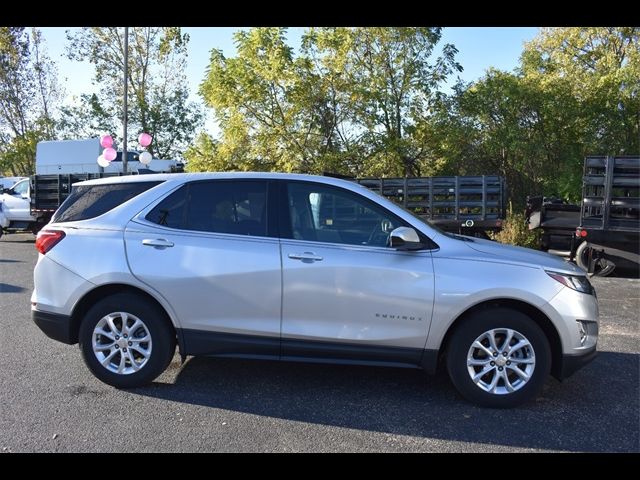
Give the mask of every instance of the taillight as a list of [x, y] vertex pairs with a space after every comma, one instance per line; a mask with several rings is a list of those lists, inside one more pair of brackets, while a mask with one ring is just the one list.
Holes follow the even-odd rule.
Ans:
[[588, 232], [587, 231], [580, 228], [577, 228], [575, 233], [576, 237], [583, 238], [587, 236], [588, 234]]
[[65, 237], [65, 233], [63, 231], [55, 230], [41, 230], [37, 235], [35, 245], [36, 249], [42, 254], [46, 254], [50, 250]]

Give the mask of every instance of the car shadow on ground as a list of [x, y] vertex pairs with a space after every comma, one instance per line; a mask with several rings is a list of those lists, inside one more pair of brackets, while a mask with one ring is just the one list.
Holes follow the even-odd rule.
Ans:
[[[500, 446], [571, 451], [635, 451], [638, 447], [638, 389], [639, 355], [601, 351], [594, 362], [563, 383], [550, 378], [541, 395], [533, 402], [512, 410], [495, 410], [476, 407], [466, 402], [454, 391], [444, 371], [430, 377], [419, 370], [220, 359], [200, 357], [189, 359], [181, 368], [176, 361], [171, 366], [175, 380], [173, 384], [155, 383], [151, 386], [132, 390], [136, 394], [190, 404], [290, 420], [355, 429], [453, 441], [486, 444], [488, 451]], [[603, 439], [602, 431], [613, 430], [612, 434]], [[611, 370], [618, 372], [612, 379]]]
[[22, 287], [4, 283], [0, 282], [0, 293], [19, 293], [25, 291], [26, 289]]

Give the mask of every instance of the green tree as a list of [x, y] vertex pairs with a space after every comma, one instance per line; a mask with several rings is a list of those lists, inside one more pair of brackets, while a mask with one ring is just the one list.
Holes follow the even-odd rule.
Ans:
[[574, 158], [580, 150], [576, 137], [575, 121], [578, 109], [572, 95], [559, 89], [541, 89], [539, 84], [515, 74], [490, 69], [479, 81], [469, 85], [458, 85], [451, 96], [440, 98], [432, 116], [426, 121], [431, 151], [445, 163], [444, 172], [451, 174], [479, 175], [484, 174], [498, 174], [506, 177], [511, 199], [518, 208], [524, 204], [526, 195], [548, 193], [561, 194], [568, 178], [572, 178], [573, 170], [566, 167], [571, 163], [559, 160]]
[[[194, 137], [196, 130], [202, 121], [202, 115], [195, 102], [189, 102], [184, 71], [186, 64], [186, 48], [189, 38], [176, 27], [132, 27], [129, 32], [129, 59], [127, 85], [129, 98], [128, 119], [129, 145], [137, 144], [137, 135], [143, 131], [150, 133], [154, 139], [149, 149], [153, 155], [162, 158], [181, 157], [184, 150]], [[70, 59], [80, 61], [89, 60], [95, 67], [94, 82], [101, 87], [97, 93], [81, 95], [81, 103], [64, 109], [64, 135], [69, 138], [81, 136], [94, 136], [106, 131], [116, 133], [122, 130], [121, 122], [123, 110], [124, 29], [113, 27], [87, 27], [67, 35], [69, 42], [67, 53]]]
[[238, 56], [226, 59], [220, 50], [213, 50], [207, 75], [201, 87], [201, 94], [214, 112], [223, 133], [216, 149], [210, 149], [208, 162], [201, 156], [190, 168], [271, 169], [317, 173], [327, 170], [352, 175], [380, 173], [419, 174], [427, 157], [421, 134], [416, 127], [417, 119], [428, 106], [433, 93], [448, 74], [461, 68], [454, 60], [455, 48], [446, 44], [441, 55], [431, 64], [430, 58], [441, 34], [440, 29], [410, 28], [334, 28], [310, 29], [304, 35], [300, 54], [296, 57], [286, 42], [286, 28], [258, 28], [235, 33]]
[[640, 27], [591, 27], [587, 28], [546, 28], [531, 42], [526, 45], [522, 58], [522, 74], [528, 78], [534, 78], [542, 85], [566, 84], [580, 106], [584, 135], [583, 141], [586, 152], [594, 154], [637, 154], [640, 149]]
[[286, 43], [286, 28], [256, 28], [249, 31], [239, 31], [234, 34], [238, 55], [234, 58], [226, 58], [220, 50], [211, 50], [211, 61], [200, 91], [207, 104], [214, 109], [215, 118], [219, 122], [222, 132], [221, 142], [216, 152], [217, 158], [212, 158], [208, 164], [198, 163], [198, 167], [234, 169], [258, 168], [262, 170], [313, 171], [316, 150], [313, 125], [305, 120], [308, 82], [301, 73], [303, 63], [294, 59], [292, 50]]
[[491, 69], [477, 82], [457, 85], [452, 96], [439, 95], [430, 115], [423, 118], [422, 124], [431, 153], [444, 164], [442, 171], [451, 174], [501, 174], [507, 178], [510, 199], [517, 208], [521, 208], [528, 194], [558, 195], [568, 200], [579, 201], [584, 156], [591, 154], [637, 154], [640, 135], [638, 127], [640, 74], [638, 28], [563, 28], [559, 29], [544, 29], [533, 41], [526, 44], [519, 69], [512, 73]]
[[61, 90], [58, 84], [55, 66], [48, 57], [40, 32], [35, 29], [26, 30], [22, 27], [0, 27], [0, 171], [16, 175], [31, 175], [34, 171], [36, 145], [38, 141], [52, 139], [55, 135], [55, 123], [54, 113], [61, 96]]
[[420, 175], [428, 156], [421, 132], [417, 130], [417, 124], [427, 113], [439, 86], [453, 71], [461, 71], [462, 67], [455, 60], [456, 48], [450, 44], [443, 45], [440, 57], [431, 58], [442, 34], [442, 28], [397, 28], [375, 27], [371, 28], [334, 28], [312, 29], [310, 34], [314, 40], [312, 45], [327, 65], [335, 65], [337, 71], [341, 73], [341, 85], [347, 94], [344, 110], [350, 113], [348, 120], [349, 127], [358, 134], [359, 144], [366, 147], [363, 169], [367, 174], [408, 175]]

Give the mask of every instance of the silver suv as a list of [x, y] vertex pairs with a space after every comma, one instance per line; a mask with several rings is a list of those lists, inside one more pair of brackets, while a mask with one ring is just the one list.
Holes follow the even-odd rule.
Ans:
[[595, 357], [598, 332], [598, 309], [595, 293], [583, 270], [548, 254], [480, 239], [444, 233], [368, 189], [350, 181], [306, 175], [258, 173], [133, 175], [78, 183], [35, 242], [40, 253], [34, 274], [36, 286], [31, 299], [33, 321], [50, 337], [68, 344], [78, 343], [87, 367], [102, 381], [119, 388], [137, 387], [155, 379], [170, 363], [177, 343], [181, 356], [194, 355], [422, 368], [433, 373], [439, 364], [445, 364], [454, 385], [467, 400], [489, 407], [513, 407], [536, 396], [550, 372], [562, 380]]

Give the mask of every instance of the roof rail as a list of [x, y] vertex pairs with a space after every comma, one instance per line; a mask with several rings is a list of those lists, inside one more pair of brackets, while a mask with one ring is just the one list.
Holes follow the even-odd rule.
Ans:
[[328, 177], [355, 181], [356, 179], [355, 177], [331, 172], [323, 172], [322, 175]]

